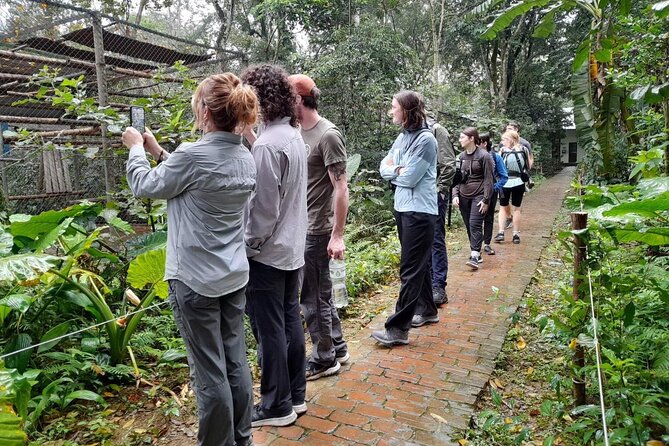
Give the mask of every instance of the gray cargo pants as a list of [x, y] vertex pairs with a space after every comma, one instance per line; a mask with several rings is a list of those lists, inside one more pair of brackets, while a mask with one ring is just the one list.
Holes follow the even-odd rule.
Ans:
[[347, 351], [347, 345], [343, 337], [341, 324], [337, 310], [332, 304], [331, 295], [332, 285], [329, 270], [329, 259], [327, 248], [330, 239], [329, 235], [307, 235], [305, 250], [305, 264], [302, 271], [303, 276], [300, 302], [312, 343], [312, 350], [309, 360], [322, 366], [330, 366], [338, 352], [342, 357]]
[[198, 446], [247, 446], [251, 436], [252, 382], [246, 356], [246, 350], [243, 320], [245, 304], [245, 288], [236, 291], [223, 296], [213, 298], [200, 295], [178, 280], [169, 280], [169, 301], [174, 314], [175, 321], [186, 346], [193, 385], [196, 394], [199, 420]]

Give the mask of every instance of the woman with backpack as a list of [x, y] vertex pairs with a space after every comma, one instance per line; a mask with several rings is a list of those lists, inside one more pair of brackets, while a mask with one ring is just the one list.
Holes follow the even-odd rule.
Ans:
[[456, 163], [460, 171], [460, 182], [454, 186], [452, 204], [459, 207], [468, 234], [471, 252], [469, 259], [466, 263], [473, 270], [478, 270], [481, 259], [480, 251], [483, 240], [483, 223], [484, 217], [489, 207], [492, 195], [494, 178], [494, 168], [492, 159], [485, 149], [479, 148], [480, 140], [477, 129], [473, 127], [466, 127], [459, 136], [459, 142], [463, 150]]
[[486, 150], [492, 158], [494, 166], [494, 181], [495, 181], [488, 211], [485, 215], [484, 219], [483, 242], [483, 251], [489, 255], [495, 255], [495, 251], [490, 245], [492, 238], [494, 219], [494, 213], [499, 194], [502, 194], [502, 188], [508, 179], [507, 171], [503, 159], [492, 148], [492, 143], [488, 132], [480, 133], [480, 143], [478, 146]]
[[[506, 131], [501, 138], [502, 146], [500, 154], [506, 166], [509, 178], [504, 185], [503, 190], [503, 195], [500, 195], [500, 210], [498, 218], [499, 231], [495, 238], [496, 243], [503, 242], [505, 238], [505, 230], [507, 218], [512, 217], [513, 233], [512, 241], [515, 245], [520, 243], [521, 206], [523, 197], [525, 192], [525, 183], [531, 165], [529, 154], [526, 148], [520, 144], [519, 134], [514, 131]], [[513, 212], [510, 210], [509, 202], [513, 207]]]

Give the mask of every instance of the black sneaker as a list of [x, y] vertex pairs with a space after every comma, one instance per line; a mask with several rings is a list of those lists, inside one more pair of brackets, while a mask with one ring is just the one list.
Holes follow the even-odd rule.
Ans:
[[484, 252], [489, 255], [495, 255], [495, 250], [490, 247], [492, 246], [488, 245], [485, 245], [483, 249]]
[[518, 234], [514, 234], [512, 240], [513, 244], [520, 244], [520, 238]]
[[435, 305], [440, 306], [444, 304], [448, 303], [448, 298], [445, 289], [438, 287], [433, 287], [432, 292]]
[[307, 381], [314, 380], [324, 377], [330, 376], [336, 374], [339, 370], [341, 366], [337, 359], [333, 358], [333, 363], [327, 366], [323, 366], [309, 360], [306, 367], [306, 373], [305, 373]]
[[412, 318], [411, 326], [415, 328], [420, 327], [426, 324], [431, 323], [437, 323], [439, 322], [439, 318], [438, 314], [431, 316], [425, 316], [417, 314], [415, 314]]
[[387, 347], [391, 347], [395, 345], [405, 345], [409, 343], [408, 338], [408, 331], [404, 331], [396, 328], [389, 328], [391, 329], [386, 329], [372, 332], [371, 336], [377, 341], [383, 345]]
[[348, 351], [344, 351], [343, 353], [341, 352], [336, 352], [335, 357], [335, 358], [340, 365], [343, 365], [347, 363], [350, 358], [350, 355]]
[[479, 269], [479, 265], [478, 258], [473, 256], [469, 258], [469, 260], [465, 264], [474, 270], [478, 270]]
[[252, 427], [271, 426], [275, 426], [280, 427], [289, 425], [295, 422], [297, 415], [295, 411], [291, 407], [290, 411], [284, 414], [277, 414], [272, 411], [261, 408], [259, 404], [254, 406], [252, 414]]
[[494, 241], [498, 243], [503, 242], [505, 238], [504, 233], [505, 232], [500, 232], [495, 236]]

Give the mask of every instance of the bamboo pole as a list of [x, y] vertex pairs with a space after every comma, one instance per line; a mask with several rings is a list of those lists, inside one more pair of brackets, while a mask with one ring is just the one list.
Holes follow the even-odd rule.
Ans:
[[[81, 136], [93, 136], [98, 135], [100, 131], [100, 127], [84, 127], [86, 128], [72, 129], [68, 129], [48, 131], [30, 133], [32, 137], [50, 138], [55, 137], [70, 136], [74, 135]], [[18, 139], [17, 137], [9, 138], [5, 137], [6, 141]]]
[[[581, 300], [581, 287], [584, 275], [583, 271], [586, 258], [586, 244], [581, 237], [574, 235], [574, 270], [572, 296], [574, 300]], [[574, 387], [573, 389], [576, 406], [584, 405], [586, 401], [586, 391], [585, 382], [582, 370], [585, 365], [585, 357], [583, 347], [577, 344], [574, 355], [573, 360], [575, 368], [578, 369], [577, 375], [573, 378]], [[588, 214], [584, 212], [571, 212], [571, 218], [572, 230], [581, 230], [587, 228], [587, 218]]]
[[[21, 60], [43, 64], [50, 65], [69, 66], [79, 68], [84, 68], [92, 70], [96, 70], [97, 62], [94, 63], [68, 57], [61, 59], [16, 52], [4, 50], [0, 50], [0, 57], [4, 57], [17, 60]], [[154, 78], [154, 74], [152, 73], [113, 66], [109, 66], [110, 70], [120, 74], [125, 74], [134, 77], [150, 79]], [[160, 76], [161, 81], [166, 82], [183, 83], [182, 79], [170, 76]], [[14, 79], [29, 79], [30, 76], [16, 77]], [[97, 38], [102, 39], [102, 34]], [[96, 34], [94, 29], [94, 40]], [[96, 61], [97, 59], [97, 50], [96, 52]], [[11, 75], [14, 76], [22, 76], [20, 75]]]
[[98, 122], [93, 120], [82, 120], [66, 118], [44, 118], [25, 116], [20, 116], [0, 115], [0, 121], [4, 122], [20, 124], [31, 124], [54, 125], [62, 124], [67, 125], [94, 126], [98, 125]]

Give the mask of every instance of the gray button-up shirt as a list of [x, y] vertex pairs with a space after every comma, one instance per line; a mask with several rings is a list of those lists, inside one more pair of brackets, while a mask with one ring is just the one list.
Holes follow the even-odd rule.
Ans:
[[299, 129], [292, 127], [287, 117], [267, 123], [251, 149], [257, 168], [257, 186], [251, 198], [245, 237], [247, 248], [247, 255], [256, 261], [281, 270], [288, 271], [297, 269], [304, 265], [304, 254], [307, 226], [307, 173], [306, 148]]
[[199, 294], [210, 297], [218, 297], [240, 289], [247, 284], [249, 269], [244, 246], [244, 221], [247, 202], [255, 185], [256, 170], [254, 161], [248, 150], [241, 145], [241, 136], [220, 131], [205, 134], [198, 142], [181, 144], [167, 159], [155, 168], [151, 169], [143, 147], [138, 145], [131, 147], [127, 164], [127, 179], [130, 187], [135, 196], [158, 199], [167, 199], [168, 221], [168, 240], [165, 279], [177, 279]]

